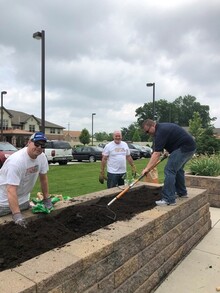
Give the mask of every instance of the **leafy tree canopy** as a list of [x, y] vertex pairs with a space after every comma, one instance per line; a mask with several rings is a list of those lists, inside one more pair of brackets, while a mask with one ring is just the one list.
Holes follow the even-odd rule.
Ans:
[[80, 136], [79, 137], [80, 142], [84, 145], [87, 144], [91, 143], [90, 142], [90, 136], [89, 132], [85, 127], [81, 132]]
[[[179, 124], [181, 126], [189, 127], [189, 122], [193, 117], [194, 112], [198, 112], [201, 118], [202, 127], [206, 127], [210, 125], [211, 122], [216, 120], [216, 117], [210, 119], [209, 112], [209, 105], [202, 105], [198, 102], [196, 102], [196, 97], [189, 95], [182, 97], [183, 96], [178, 97], [175, 101], [171, 103], [163, 99], [155, 101], [155, 106], [157, 121], [162, 122], [170, 122]], [[152, 102], [148, 103], [145, 103], [143, 106], [136, 109], [136, 113], [137, 121], [140, 126], [145, 119], [150, 118], [152, 119], [152, 113], [153, 103]]]

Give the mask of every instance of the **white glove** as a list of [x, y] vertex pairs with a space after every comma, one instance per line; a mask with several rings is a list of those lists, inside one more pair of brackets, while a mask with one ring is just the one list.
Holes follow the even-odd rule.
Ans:
[[43, 200], [43, 205], [44, 203], [45, 208], [49, 209], [53, 208], [53, 205], [51, 201], [51, 198], [47, 198]]
[[27, 228], [27, 224], [25, 219], [23, 217], [21, 213], [20, 212], [18, 213], [12, 214], [12, 218], [15, 223], [15, 224], [19, 225], [24, 228]]

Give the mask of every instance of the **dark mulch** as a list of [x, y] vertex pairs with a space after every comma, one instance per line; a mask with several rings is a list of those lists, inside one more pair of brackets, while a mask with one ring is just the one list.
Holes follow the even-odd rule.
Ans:
[[115, 212], [117, 216], [116, 220], [109, 218], [115, 216], [105, 207], [113, 197], [104, 197], [95, 205], [72, 206], [67, 208], [53, 217], [53, 213], [40, 218], [34, 221], [29, 222], [27, 229], [22, 228], [16, 225], [12, 222], [0, 226], [0, 271], [18, 266], [19, 264], [52, 249], [65, 245], [66, 243], [106, 226], [118, 220], [124, 220], [125, 221], [133, 217], [134, 215], [146, 210], [152, 209], [155, 205], [155, 200], [160, 199], [160, 189], [154, 190], [150, 190], [143, 186], [141, 189], [135, 190], [131, 190], [122, 197], [114, 202], [110, 207]]

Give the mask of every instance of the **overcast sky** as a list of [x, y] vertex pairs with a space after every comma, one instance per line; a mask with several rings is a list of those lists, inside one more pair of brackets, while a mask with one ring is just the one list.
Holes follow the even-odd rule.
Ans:
[[172, 102], [180, 96], [190, 95], [195, 96], [200, 105], [210, 105], [210, 117], [217, 117], [215, 127], [220, 127], [220, 0], [80, 0], [44, 0], [40, 1], [26, 0], [0, 0], [0, 91], [8, 91], [4, 97], [4, 108], [21, 111], [41, 117], [41, 41], [33, 40], [33, 33], [45, 29], [46, 56], [46, 120], [62, 126], [70, 130], [81, 130], [86, 127], [91, 134], [92, 113], [97, 113], [94, 117], [94, 132], [111, 132], [122, 127], [127, 127], [132, 123], [136, 121], [135, 110], [146, 103], [152, 102], [152, 87], [146, 87], [146, 82], [155, 82], [156, 100], [163, 99]]

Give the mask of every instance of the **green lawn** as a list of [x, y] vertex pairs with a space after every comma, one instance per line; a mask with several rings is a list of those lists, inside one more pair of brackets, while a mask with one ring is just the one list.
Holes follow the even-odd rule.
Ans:
[[[64, 196], [68, 196], [73, 197], [106, 189], [106, 184], [100, 184], [98, 180], [100, 169], [100, 161], [93, 163], [88, 163], [88, 162], [77, 164], [68, 164], [65, 166], [53, 165], [49, 165], [48, 180], [49, 178], [49, 190], [50, 194], [61, 194]], [[136, 166], [138, 175], [141, 175], [141, 172], [146, 165], [149, 159], [141, 159], [134, 161]], [[166, 160], [158, 164], [159, 181], [163, 183], [163, 171]], [[36, 197], [37, 192], [40, 191], [40, 186], [38, 181], [32, 192], [31, 197]], [[128, 174], [131, 174], [131, 169], [129, 164], [128, 167]]]

